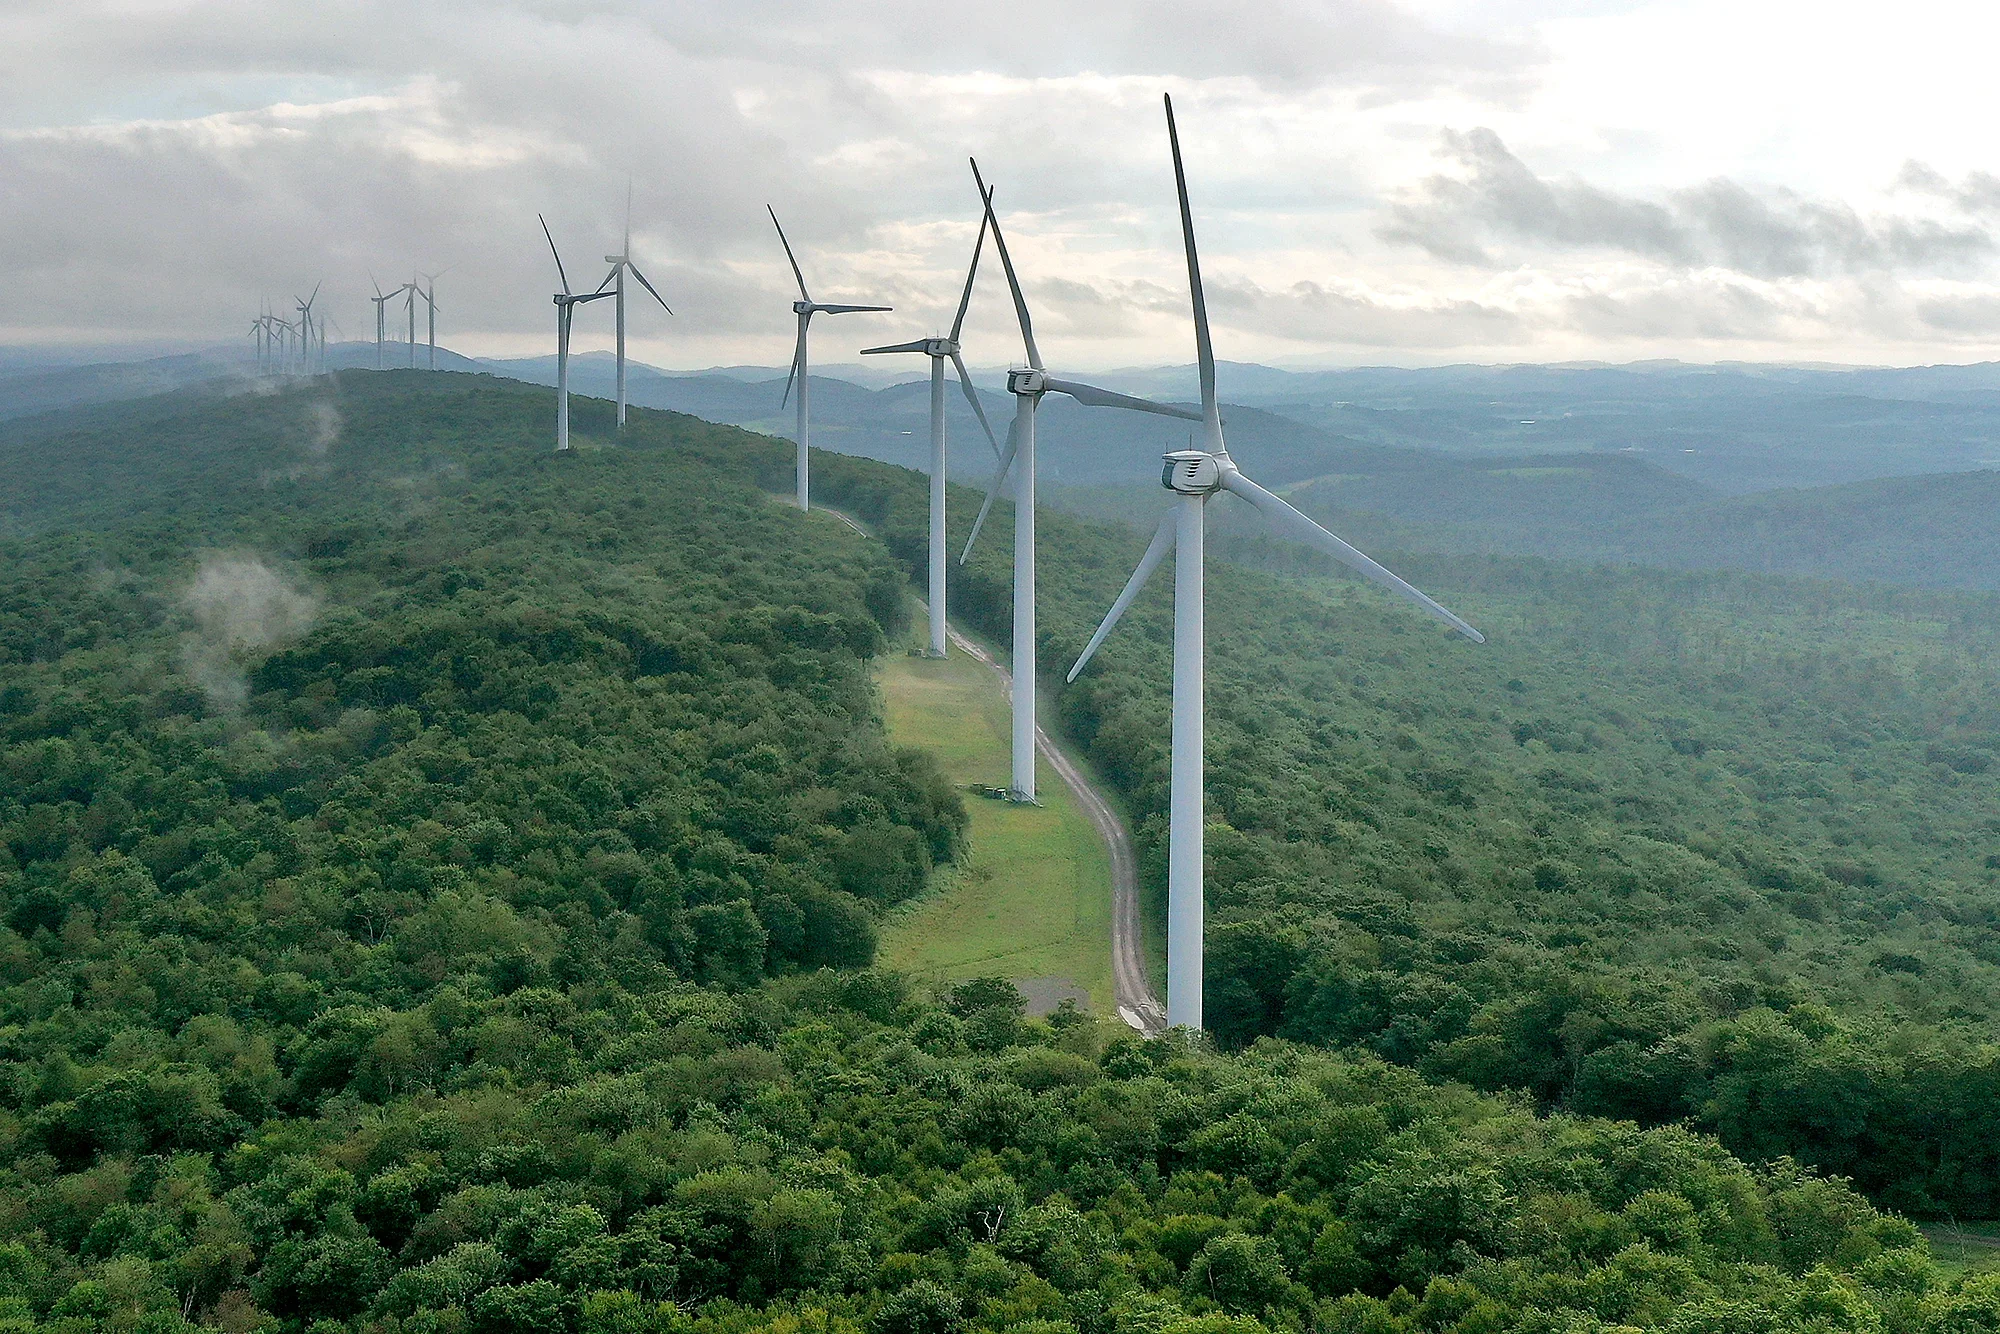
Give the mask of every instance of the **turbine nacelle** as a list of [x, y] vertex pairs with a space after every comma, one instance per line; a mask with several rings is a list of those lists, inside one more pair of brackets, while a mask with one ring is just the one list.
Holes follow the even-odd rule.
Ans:
[[1018, 395], [1039, 395], [1047, 391], [1047, 373], [1039, 368], [1030, 367], [1010, 370], [1008, 375], [1007, 388], [1008, 392]]
[[1224, 461], [1216, 455], [1198, 450], [1183, 450], [1165, 453], [1161, 479], [1163, 487], [1182, 495], [1207, 496], [1224, 488]]

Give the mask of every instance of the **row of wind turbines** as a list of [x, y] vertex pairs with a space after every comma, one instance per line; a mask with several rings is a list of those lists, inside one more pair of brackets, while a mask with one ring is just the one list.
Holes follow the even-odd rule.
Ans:
[[[1045, 364], [1034, 336], [1030, 311], [993, 205], [994, 190], [971, 163], [983, 218], [950, 335], [864, 349], [863, 355], [917, 353], [931, 358], [931, 479], [928, 565], [930, 654], [945, 656], [949, 554], [946, 547], [945, 364], [949, 361], [997, 456], [997, 467], [958, 564], [968, 559], [994, 503], [1011, 478], [1015, 520], [1013, 567], [1011, 798], [1027, 803], [1036, 800], [1037, 636], [1036, 613], [1036, 415], [1043, 396], [1059, 392], [1086, 406], [1136, 411], [1201, 423], [1202, 446], [1164, 454], [1161, 484], [1174, 496], [1140, 562], [1066, 676], [1076, 681], [1170, 551], [1175, 555], [1168, 899], [1168, 1024], [1198, 1029], [1203, 1026], [1205, 545], [1206, 504], [1224, 491], [1246, 502], [1284, 536], [1322, 551], [1477, 644], [1485, 641], [1475, 627], [1245, 475], [1228, 452], [1216, 391], [1215, 363], [1183, 159], [1170, 95], [1165, 112], [1185, 248], [1200, 385], [1200, 410], [1118, 393], [1057, 372]], [[1004, 449], [995, 437], [963, 361], [960, 338], [988, 231], [1006, 276], [1027, 362], [1009, 371], [1006, 388], [1016, 401]], [[666, 309], [666, 302], [630, 261], [629, 204], [625, 249], [596, 290], [572, 294], [553, 238], [542, 223], [563, 284], [556, 297], [558, 345], [557, 450], [569, 449], [567, 363], [573, 307], [614, 294], [618, 299], [618, 422], [625, 420], [624, 275], [629, 270]], [[813, 317], [892, 308], [815, 301], [774, 209], [769, 211], [798, 286], [795, 347], [783, 402], [796, 387], [797, 505], [809, 510], [809, 330]]]
[[326, 321], [313, 313], [320, 289], [316, 284], [311, 297], [293, 299], [298, 313], [297, 321], [286, 320], [268, 307], [251, 321], [247, 335], [254, 340], [257, 369], [264, 374], [285, 373], [307, 375], [326, 372]]
[[[323, 374], [328, 370], [327, 345], [328, 327], [339, 328], [331, 319], [314, 313], [321, 286], [316, 285], [310, 297], [293, 299], [299, 318], [289, 321], [267, 309], [251, 321], [248, 335], [255, 340], [256, 365], [261, 374]], [[384, 294], [378, 282], [374, 286], [376, 338], [376, 370], [386, 369], [386, 306], [402, 296], [408, 320], [408, 366], [416, 367], [416, 302], [422, 298], [428, 314], [428, 369], [436, 369], [438, 312], [434, 282], [440, 274], [419, 275], [423, 282], [409, 281]]]
[[426, 307], [428, 322], [428, 369], [436, 370], [438, 310], [435, 293], [435, 279], [447, 270], [436, 274], [418, 275], [423, 281], [410, 280], [385, 293], [377, 282], [370, 278], [376, 293], [368, 299], [375, 304], [376, 350], [376, 370], [385, 369], [387, 334], [387, 306], [399, 297], [403, 298], [408, 324], [408, 367], [416, 367], [416, 303], [421, 297]]

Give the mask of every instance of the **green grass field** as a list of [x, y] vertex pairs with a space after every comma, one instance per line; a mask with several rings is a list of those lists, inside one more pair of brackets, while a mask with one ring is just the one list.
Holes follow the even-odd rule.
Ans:
[[[930, 893], [898, 910], [884, 923], [879, 962], [919, 977], [950, 981], [981, 975], [1004, 975], [1019, 984], [1039, 1011], [1065, 995], [1081, 992], [1094, 1012], [1109, 1015], [1113, 1004], [1110, 962], [1110, 876], [1107, 851], [1066, 788], [1044, 763], [1037, 774], [1042, 807], [1020, 806], [968, 793], [968, 851], [957, 866], [940, 869]], [[1009, 771], [1008, 708], [992, 671], [956, 651], [944, 661], [904, 655], [885, 657], [877, 673], [891, 742], [930, 750], [954, 783], [1006, 786]]]

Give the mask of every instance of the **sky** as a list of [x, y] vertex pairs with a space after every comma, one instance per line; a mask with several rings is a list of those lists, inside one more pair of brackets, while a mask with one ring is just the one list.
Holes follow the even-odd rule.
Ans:
[[[896, 306], [814, 324], [817, 364], [949, 327], [980, 217], [968, 156], [985, 171], [1050, 365], [1078, 370], [1188, 362], [1192, 340], [1161, 94], [1175, 97], [1219, 357], [1293, 367], [1652, 359], [1914, 364], [2000, 357], [2000, 142], [1990, 131], [1998, 9], [1970, 4], [1623, 0], [1103, 0], [995, 5], [555, 0], [325, 0], [312, 4], [0, 0], [0, 347], [239, 342], [264, 301], [284, 308], [317, 285], [342, 337], [373, 337], [372, 288], [435, 272], [441, 343], [474, 356], [551, 353], [556, 273], [535, 218], [545, 213], [574, 284], [594, 286], [620, 243], [629, 186], [633, 256], [674, 309], [631, 308], [632, 355], [667, 368], [787, 362], [793, 283], [764, 207], [777, 209], [818, 299]], [[998, 367], [1022, 356], [1000, 270], [983, 267], [964, 338], [969, 361]], [[612, 315], [603, 301], [578, 314], [577, 346], [609, 347]]]

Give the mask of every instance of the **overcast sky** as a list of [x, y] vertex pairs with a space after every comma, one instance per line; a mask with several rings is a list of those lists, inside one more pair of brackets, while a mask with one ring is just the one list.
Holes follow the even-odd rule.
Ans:
[[[238, 337], [264, 297], [283, 301], [317, 283], [346, 337], [373, 337], [368, 284], [438, 269], [441, 341], [470, 354], [522, 355], [552, 351], [554, 272], [534, 219], [545, 211], [575, 280], [594, 285], [617, 242], [631, 182], [635, 256], [677, 312], [634, 308], [634, 355], [658, 365], [783, 364], [789, 355], [791, 279], [762, 208], [776, 206], [819, 299], [892, 303], [898, 311], [815, 325], [816, 361], [948, 325], [979, 216], [966, 155], [986, 170], [1051, 363], [1082, 369], [1189, 361], [1192, 349], [1160, 95], [1172, 91], [1180, 117], [1220, 356], [1292, 366], [1671, 357], [1884, 363], [1981, 360], [2000, 355], [2000, 164], [1991, 69], [2000, 13], [1986, 4], [1572, 0], [1256, 0], [1014, 0], [1009, 4], [432, 0], [206, 3], [0, 0], [0, 344]], [[974, 364], [998, 365], [1021, 355], [997, 265], [982, 275], [965, 343]], [[608, 346], [610, 311], [599, 303], [578, 317], [579, 345]]]

